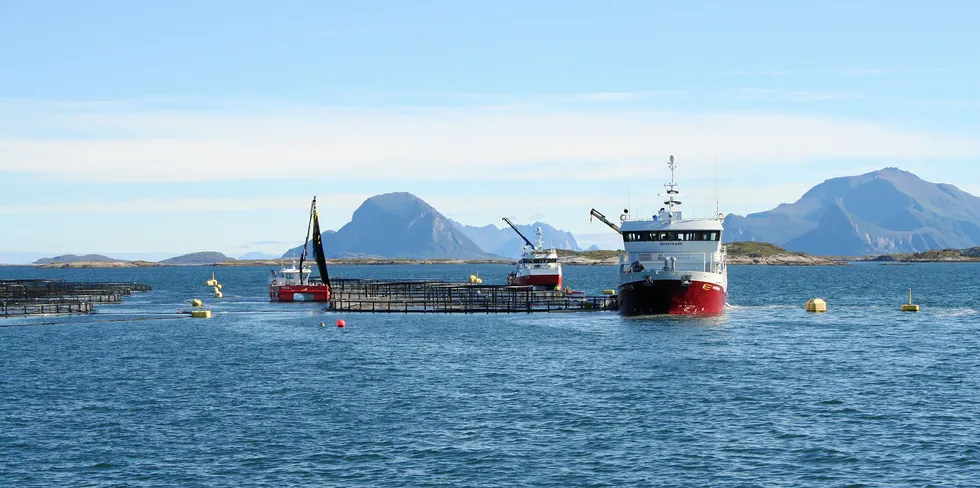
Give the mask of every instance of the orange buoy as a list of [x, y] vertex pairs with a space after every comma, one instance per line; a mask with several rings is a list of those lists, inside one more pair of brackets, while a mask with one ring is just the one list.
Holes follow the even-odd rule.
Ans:
[[337, 327], [339, 328], [343, 328], [346, 326], [346, 322], [342, 319], [339, 319], [337, 322]]

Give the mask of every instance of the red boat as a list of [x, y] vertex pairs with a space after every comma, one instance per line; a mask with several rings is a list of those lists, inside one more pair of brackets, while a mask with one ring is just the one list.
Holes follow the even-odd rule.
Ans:
[[543, 248], [542, 240], [542, 229], [537, 227], [537, 245], [532, 244], [517, 228], [508, 218], [502, 218], [527, 244], [523, 247], [522, 258], [518, 261], [516, 270], [508, 276], [508, 284], [523, 286], [531, 286], [535, 289], [544, 290], [562, 290], [562, 268], [555, 249], [547, 250]]
[[320, 275], [319, 279], [311, 278], [311, 271], [309, 267], [304, 267], [310, 238], [308, 226], [308, 235], [301, 254], [299, 268], [293, 265], [289, 268], [283, 267], [278, 273], [273, 270], [269, 285], [269, 296], [271, 301], [280, 302], [298, 302], [303, 301], [326, 302], [330, 301], [330, 285], [316, 209], [316, 198], [314, 197], [311, 207], [310, 218], [312, 223], [313, 243], [312, 248]]
[[621, 226], [614, 225], [593, 208], [591, 214], [622, 235], [625, 250], [620, 255], [619, 283], [618, 290], [620, 315], [685, 314], [722, 314], [726, 305], [728, 283], [727, 276], [726, 249], [722, 244], [723, 220], [720, 212], [709, 218], [685, 218], [681, 206], [680, 196], [674, 177], [675, 163], [672, 155], [668, 164], [671, 172], [671, 181], [666, 185], [665, 206], [651, 218], [631, 218], [627, 209], [621, 217]]
[[294, 264], [290, 268], [283, 267], [279, 272], [273, 271], [270, 279], [269, 292], [270, 300], [278, 302], [299, 302], [303, 301], [326, 302], [330, 299], [330, 287], [319, 280], [310, 280], [311, 269], [305, 266], [302, 270], [302, 279], [300, 275], [300, 271]]

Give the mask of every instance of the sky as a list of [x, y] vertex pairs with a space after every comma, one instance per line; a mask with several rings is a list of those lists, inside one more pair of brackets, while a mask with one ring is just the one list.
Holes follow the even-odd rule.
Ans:
[[543, 222], [573, 233], [581, 245], [616, 249], [618, 236], [588, 216], [591, 207], [614, 216], [627, 206], [640, 215], [657, 210], [669, 173], [665, 161], [673, 154], [688, 215], [760, 212], [794, 200], [823, 180], [894, 166], [980, 196], [980, 29], [980, 3], [969, 1], [685, 1], [414, 1], [172, 1], [168, 2], [0, 0], [0, 262], [19, 263], [63, 253], [98, 253], [123, 258], [159, 259], [209, 249], [237, 257], [249, 252], [279, 254], [304, 240], [310, 200], [316, 195], [323, 228], [339, 229], [368, 196], [395, 191], [410, 191], [449, 217], [467, 225]]

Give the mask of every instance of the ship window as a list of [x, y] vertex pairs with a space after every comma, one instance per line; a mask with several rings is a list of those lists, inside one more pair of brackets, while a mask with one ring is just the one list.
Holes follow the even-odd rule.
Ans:
[[710, 238], [711, 241], [717, 241], [718, 239], [718, 233], [716, 232], [712, 232]]

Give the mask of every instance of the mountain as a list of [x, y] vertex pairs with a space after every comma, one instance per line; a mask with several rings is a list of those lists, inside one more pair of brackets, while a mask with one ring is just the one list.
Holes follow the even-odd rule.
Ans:
[[584, 250], [587, 251], [599, 251], [600, 249], [597, 245], [593, 244], [593, 245], [586, 249]]
[[[480, 227], [464, 225], [458, 222], [451, 221], [456, 228], [460, 230], [484, 250], [491, 254], [515, 259], [520, 258], [524, 241], [508, 226], [501, 228], [492, 225], [488, 225]], [[536, 229], [541, 226], [544, 246], [577, 251], [582, 251], [572, 234], [555, 228], [548, 224], [539, 222], [528, 225], [516, 225], [523, 235], [528, 238], [532, 243], [536, 243]]]
[[793, 204], [782, 204], [771, 210], [744, 216], [730, 215], [725, 218], [724, 241], [761, 241], [773, 243], [789, 250], [817, 255], [861, 255], [879, 253], [905, 253], [947, 248], [968, 248], [980, 244], [980, 199], [949, 184], [937, 184], [925, 181], [913, 174], [896, 168], [886, 168], [861, 175], [830, 179], [814, 187]]
[[160, 261], [160, 264], [175, 265], [204, 265], [213, 264], [234, 259], [227, 256], [219, 252], [209, 251], [197, 252], [174, 257]]
[[68, 254], [49, 258], [38, 259], [34, 264], [43, 265], [45, 264], [60, 263], [89, 262], [123, 262], [124, 260], [112, 258], [102, 255], [95, 254], [79, 255]]
[[[325, 255], [332, 258], [347, 258], [370, 257], [424, 259], [493, 259], [437, 210], [416, 196], [405, 192], [378, 195], [367, 199], [353, 214], [351, 221], [335, 232], [329, 231], [322, 233]], [[282, 256], [288, 258], [298, 257], [303, 249], [301, 245], [288, 251]], [[312, 260], [312, 250], [307, 253]]]

